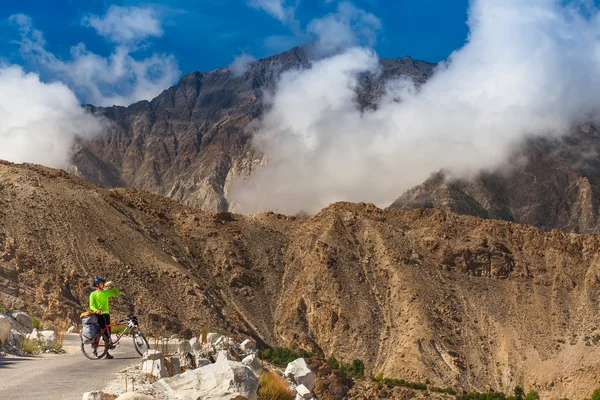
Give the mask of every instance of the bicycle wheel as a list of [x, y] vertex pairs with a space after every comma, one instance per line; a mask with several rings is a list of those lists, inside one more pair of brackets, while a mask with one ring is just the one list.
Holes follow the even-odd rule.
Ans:
[[150, 347], [147, 340], [143, 334], [143, 333], [136, 329], [132, 332], [132, 337], [136, 351], [140, 356], [143, 356], [146, 351], [150, 349]]
[[106, 345], [104, 337], [99, 338], [98, 340], [91, 343], [86, 343], [86, 342], [81, 334], [81, 350], [85, 357], [92, 360], [96, 360], [100, 359], [104, 357], [108, 351], [108, 347]]

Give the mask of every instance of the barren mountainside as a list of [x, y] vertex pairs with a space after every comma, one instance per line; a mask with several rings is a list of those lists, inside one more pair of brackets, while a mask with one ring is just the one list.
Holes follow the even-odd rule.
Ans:
[[587, 125], [579, 128], [562, 139], [530, 139], [513, 156], [512, 165], [508, 165], [501, 171], [481, 174], [473, 180], [454, 179], [443, 172], [433, 174], [428, 180], [399, 197], [389, 208], [406, 209], [426, 207], [442, 208], [478, 217], [500, 219], [534, 225], [545, 230], [558, 229], [571, 232], [600, 234], [600, 138], [600, 134], [594, 126]]
[[0, 303], [52, 318], [73, 318], [86, 308], [92, 277], [101, 274], [116, 282], [123, 294], [111, 301], [112, 314], [123, 315], [130, 307], [142, 313], [142, 328], [159, 333], [203, 329], [252, 335], [264, 344], [309, 349], [347, 362], [357, 357], [365, 361], [368, 371], [413, 381], [429, 379], [434, 384], [481, 390], [492, 388], [508, 392], [517, 384], [538, 389], [544, 398], [583, 398], [595, 388], [600, 377], [599, 355], [600, 236], [545, 232], [530, 226], [458, 215], [444, 210], [382, 210], [367, 204], [336, 203], [312, 217], [294, 218], [271, 213], [249, 216], [222, 213], [207, 213], [152, 194], [129, 189], [103, 189], [60, 171], [35, 166], [1, 163], [0, 172]]
[[[264, 92], [272, 92], [281, 73], [291, 69], [310, 66], [308, 47], [299, 47], [286, 52], [254, 62], [245, 74], [237, 77], [228, 67], [209, 72], [194, 72], [183, 76], [177, 85], [168, 89], [151, 101], [143, 101], [127, 107], [87, 108], [107, 121], [105, 132], [94, 141], [78, 144], [69, 171], [104, 187], [130, 187], [150, 191], [208, 211], [228, 211], [227, 191], [231, 180], [238, 176], [247, 176], [262, 160], [262, 155], [251, 146], [252, 122], [265, 112]], [[382, 72], [379, 76], [364, 76], [358, 96], [362, 106], [372, 105], [382, 92], [384, 83], [393, 77], [408, 76], [422, 83], [431, 75], [434, 65], [406, 58], [381, 60]]]

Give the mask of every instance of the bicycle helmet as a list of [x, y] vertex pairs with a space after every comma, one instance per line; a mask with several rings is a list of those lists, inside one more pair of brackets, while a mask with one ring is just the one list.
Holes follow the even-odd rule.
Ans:
[[106, 279], [104, 278], [98, 277], [93, 280], [93, 286], [95, 287], [101, 282], [106, 282]]

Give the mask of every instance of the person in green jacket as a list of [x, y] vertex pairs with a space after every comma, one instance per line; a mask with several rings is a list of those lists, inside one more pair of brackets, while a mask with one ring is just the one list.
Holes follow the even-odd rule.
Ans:
[[[106, 279], [98, 277], [93, 280], [93, 286], [97, 289], [90, 294], [89, 305], [90, 310], [99, 316], [100, 329], [103, 329], [110, 324], [109, 301], [109, 297], [118, 296], [120, 293], [119, 289], [112, 284], [112, 282], [106, 282]], [[105, 336], [105, 343], [107, 343], [108, 349], [114, 349], [112, 342], [109, 328], [107, 333]], [[107, 352], [106, 358], [111, 359], [114, 357]]]

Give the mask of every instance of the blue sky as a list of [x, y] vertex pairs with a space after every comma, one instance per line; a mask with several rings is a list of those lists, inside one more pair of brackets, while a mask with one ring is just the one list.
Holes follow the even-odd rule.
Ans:
[[[6, 21], [13, 14], [20, 13], [30, 16], [36, 29], [42, 32], [46, 41], [46, 49], [59, 57], [68, 57], [71, 47], [82, 41], [93, 52], [105, 56], [111, 53], [111, 46], [92, 29], [81, 25], [82, 18], [89, 14], [102, 15], [110, 5], [131, 6], [152, 6], [160, 10], [164, 33], [150, 41], [153, 51], [174, 55], [182, 73], [198, 70], [204, 71], [229, 65], [237, 54], [245, 52], [259, 58], [282, 51], [287, 47], [302, 42], [302, 38], [295, 37], [289, 26], [274, 18], [262, 10], [250, 7], [245, 0], [170, 0], [154, 2], [91, 0], [87, 1], [71, 0], [21, 0], [14, 2], [4, 2], [0, 7], [0, 18], [3, 22], [0, 28], [0, 54], [5, 61], [27, 65], [21, 58], [18, 47], [14, 42], [18, 37], [17, 30]], [[466, 17], [468, 0], [354, 0], [353, 5], [377, 16], [383, 24], [375, 46], [381, 57], [409, 56], [430, 61], [440, 61], [464, 43], [467, 34]], [[300, 0], [295, 14], [302, 30], [313, 19], [335, 11], [335, 0], [328, 3], [324, 0]], [[268, 40], [279, 36], [282, 40]]]

